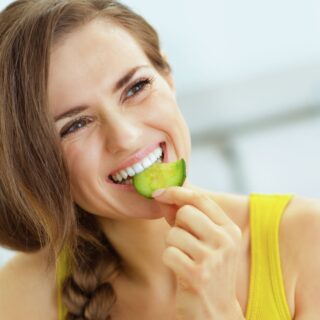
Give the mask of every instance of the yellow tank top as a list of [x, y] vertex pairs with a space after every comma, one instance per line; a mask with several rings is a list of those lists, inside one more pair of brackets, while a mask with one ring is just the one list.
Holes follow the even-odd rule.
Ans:
[[[268, 195], [250, 194], [250, 222], [251, 244], [251, 258], [250, 285], [247, 309], [245, 319], [248, 320], [291, 320], [290, 313], [286, 298], [280, 262], [279, 243], [279, 228], [281, 217], [285, 209], [293, 195]], [[57, 268], [58, 310], [58, 320], [65, 320], [67, 309], [63, 306], [61, 297], [62, 283], [68, 272], [67, 253], [63, 252], [58, 261]]]
[[250, 282], [249, 296], [246, 314], [246, 320], [290, 320], [291, 317], [285, 293], [280, 261], [279, 242], [279, 227], [281, 218], [284, 211], [291, 199], [293, 195], [264, 195], [252, 194], [250, 197], [250, 222], [251, 244], [251, 259]]

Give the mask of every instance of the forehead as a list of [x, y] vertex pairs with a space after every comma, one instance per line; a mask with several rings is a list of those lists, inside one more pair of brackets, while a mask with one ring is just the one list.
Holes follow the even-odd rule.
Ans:
[[79, 95], [79, 90], [86, 88], [88, 92], [99, 84], [106, 88], [112, 87], [117, 80], [129, 69], [138, 65], [150, 64], [146, 55], [135, 39], [125, 30], [109, 22], [102, 20], [94, 20], [71, 33], [64, 38], [53, 47], [51, 52], [48, 85], [48, 93], [50, 106], [57, 106], [63, 104], [75, 103], [74, 98]]

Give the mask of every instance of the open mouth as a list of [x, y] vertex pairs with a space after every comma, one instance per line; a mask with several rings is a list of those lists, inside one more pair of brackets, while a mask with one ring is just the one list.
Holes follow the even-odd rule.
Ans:
[[116, 174], [109, 175], [109, 178], [113, 183], [127, 185], [132, 184], [132, 178], [137, 174], [142, 172], [149, 167], [155, 163], [159, 163], [163, 162], [164, 158], [164, 143], [161, 143], [156, 149], [151, 152], [145, 157], [140, 161], [127, 168], [126, 168], [115, 173]]

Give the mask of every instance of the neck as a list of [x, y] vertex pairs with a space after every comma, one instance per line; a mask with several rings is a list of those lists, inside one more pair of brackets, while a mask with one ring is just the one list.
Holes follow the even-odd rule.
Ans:
[[165, 278], [172, 278], [172, 274], [162, 261], [162, 254], [166, 247], [165, 240], [170, 227], [164, 218], [155, 220], [131, 219], [118, 221], [109, 219], [101, 219], [100, 222], [103, 229], [109, 240], [116, 251], [122, 259], [123, 273], [129, 280], [140, 283], [149, 284], [155, 283], [157, 280], [161, 281]]

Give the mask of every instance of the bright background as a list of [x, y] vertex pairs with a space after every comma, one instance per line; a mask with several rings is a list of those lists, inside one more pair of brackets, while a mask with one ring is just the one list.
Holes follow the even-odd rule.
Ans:
[[[171, 63], [176, 82], [178, 101], [190, 127], [193, 144], [193, 153], [190, 166], [190, 180], [194, 183], [212, 190], [241, 193], [259, 192], [278, 193], [298, 193], [305, 196], [320, 197], [320, 152], [318, 138], [320, 134], [320, 0], [270, 0], [266, 1], [248, 0], [174, 0], [128, 0], [123, 2], [142, 14], [159, 32], [163, 48]], [[0, 248], [0, 266], [14, 253]], [[11, 1], [0, 0], [1, 9]]]

